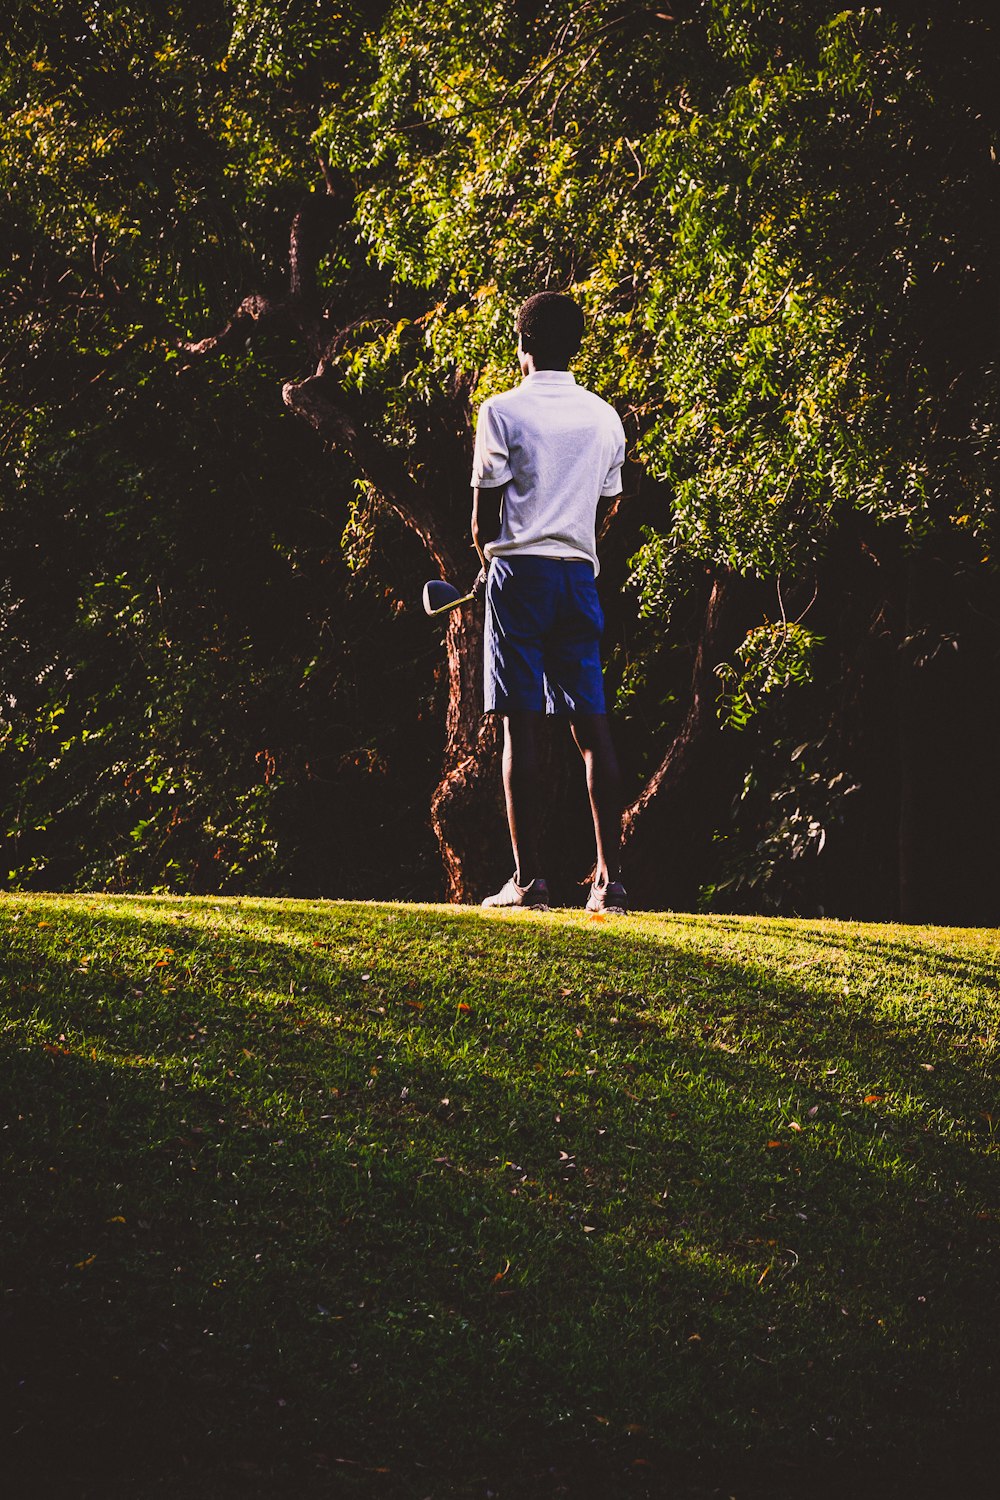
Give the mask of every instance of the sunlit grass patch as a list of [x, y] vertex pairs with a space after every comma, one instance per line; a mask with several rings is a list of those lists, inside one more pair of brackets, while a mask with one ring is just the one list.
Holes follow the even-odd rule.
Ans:
[[805, 1466], [888, 1456], [898, 1471], [943, 1449], [994, 1401], [998, 1254], [997, 933], [648, 914], [597, 923], [578, 913], [487, 915], [466, 909], [310, 902], [14, 896], [0, 904], [4, 986], [5, 1293], [23, 1463], [58, 1462], [36, 1447], [55, 1403], [80, 1439], [75, 1462], [89, 1484], [104, 1472], [87, 1453], [114, 1433], [113, 1481], [140, 1495], [159, 1493], [147, 1454], [171, 1423], [170, 1494], [225, 1494], [238, 1460], [241, 1493], [329, 1492], [330, 1481], [403, 1495], [509, 1493], [577, 1493], [597, 1475], [603, 1494], [727, 1479], [769, 1464], [773, 1494]]

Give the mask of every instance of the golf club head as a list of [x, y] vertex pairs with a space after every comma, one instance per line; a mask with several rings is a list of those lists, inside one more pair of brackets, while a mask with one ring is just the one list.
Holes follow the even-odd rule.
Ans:
[[422, 599], [423, 607], [428, 616], [440, 615], [471, 601], [472, 595], [463, 596], [450, 584], [442, 580], [430, 580], [424, 584]]

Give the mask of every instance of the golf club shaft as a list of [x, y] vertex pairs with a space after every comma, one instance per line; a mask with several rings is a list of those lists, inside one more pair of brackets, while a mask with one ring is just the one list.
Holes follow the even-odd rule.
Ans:
[[429, 612], [432, 618], [449, 612], [473, 601], [475, 596], [472, 593], [455, 599]]

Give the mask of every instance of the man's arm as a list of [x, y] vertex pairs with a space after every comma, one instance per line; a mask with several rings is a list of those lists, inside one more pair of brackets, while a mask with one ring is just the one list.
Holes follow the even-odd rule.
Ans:
[[500, 535], [502, 503], [506, 486], [491, 488], [473, 487], [471, 527], [472, 537], [483, 567], [488, 566], [484, 550], [486, 545], [495, 540]]

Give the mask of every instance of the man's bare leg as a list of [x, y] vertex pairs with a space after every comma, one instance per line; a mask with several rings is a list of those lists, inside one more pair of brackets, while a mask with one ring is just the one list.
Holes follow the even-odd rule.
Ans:
[[510, 835], [515, 864], [515, 882], [523, 888], [541, 875], [539, 855], [539, 776], [537, 746], [537, 727], [542, 715], [530, 712], [519, 712], [504, 717], [503, 782]]
[[575, 714], [571, 720], [572, 733], [585, 763], [588, 790], [594, 825], [597, 855], [594, 882], [598, 887], [619, 881], [622, 804], [620, 772], [606, 714]]

